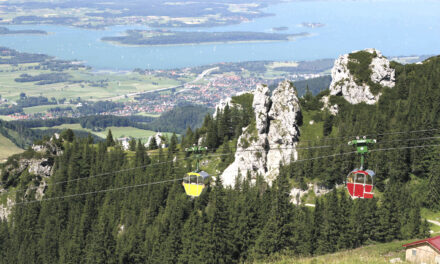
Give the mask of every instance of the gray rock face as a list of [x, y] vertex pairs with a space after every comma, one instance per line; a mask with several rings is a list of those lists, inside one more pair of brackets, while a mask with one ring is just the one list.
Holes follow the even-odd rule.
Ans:
[[268, 122], [268, 114], [271, 101], [270, 96], [270, 92], [267, 86], [263, 85], [258, 85], [254, 93], [253, 106], [256, 116], [256, 121], [255, 126], [251, 125], [243, 129], [242, 135], [238, 138], [237, 149], [235, 156], [235, 161], [229, 166], [225, 170], [221, 176], [224, 186], [233, 186], [238, 175], [246, 177], [247, 173], [266, 175], [266, 154]]
[[332, 115], [336, 115], [339, 111], [339, 108], [337, 104], [331, 105], [330, 102], [330, 96], [323, 96], [320, 101], [323, 103], [323, 108], [321, 108], [321, 111], [325, 111], [323, 110], [328, 109], [329, 111]]
[[305, 195], [311, 192], [313, 192], [316, 197], [318, 197], [327, 194], [333, 189], [329, 189], [323, 186], [321, 186], [315, 183], [309, 183], [306, 190], [303, 190], [299, 188], [292, 188], [290, 192], [291, 201], [293, 204], [300, 205], [301, 203], [301, 198]]
[[215, 111], [213, 115], [214, 119], [217, 115], [219, 110], [220, 111], [223, 111], [227, 105], [232, 106], [232, 99], [233, 98], [229, 97], [228, 98], [220, 100], [220, 101], [217, 105]]
[[300, 110], [299, 101], [293, 86], [290, 82], [282, 82], [272, 94], [272, 105], [268, 114], [270, 121], [270, 125], [268, 135], [269, 150], [267, 156], [267, 177], [273, 181], [279, 172], [279, 164], [281, 163], [285, 164], [290, 162], [290, 160], [297, 160], [297, 152], [295, 148], [298, 141], [299, 133], [299, 129], [297, 125], [297, 121], [300, 114]]
[[256, 117], [256, 127], [259, 134], [263, 134], [267, 133], [268, 123], [268, 112], [270, 108], [271, 104], [270, 91], [268, 87], [266, 85], [258, 84], [254, 93], [254, 97], [252, 106], [253, 106]]
[[280, 163], [288, 163], [292, 159], [297, 159], [297, 154], [295, 148], [299, 134], [297, 123], [300, 113], [299, 102], [293, 84], [285, 80], [276, 88], [271, 97], [268, 87], [262, 85], [258, 85], [254, 93], [253, 106], [256, 118], [255, 123], [250, 125], [244, 129], [242, 135], [238, 138], [237, 149], [235, 156], [235, 160], [221, 175], [224, 185], [229, 186], [234, 185], [237, 176], [245, 177], [249, 172], [253, 176], [260, 174], [270, 183], [274, 180], [278, 173]]
[[[14, 202], [9, 198], [7, 198], [6, 204], [0, 204], [0, 220], [7, 220], [9, 215], [11, 214], [12, 206], [13, 208]], [[1, 191], [0, 193], [1, 195]]]
[[[357, 104], [363, 102], [369, 104], [375, 104], [378, 100], [381, 94], [374, 95], [370, 90], [369, 85], [364, 83], [361, 85], [356, 84], [354, 77], [350, 72], [348, 68], [349, 59], [349, 53], [341, 56], [336, 60], [333, 68], [332, 69], [332, 82], [330, 86], [330, 95], [342, 95], [346, 100], [352, 104]], [[366, 51], [372, 54], [376, 53], [377, 56], [373, 58], [371, 63], [369, 66], [372, 72], [371, 77], [372, 82], [391, 88], [395, 86], [395, 70], [390, 67], [390, 62], [378, 51], [374, 49], [366, 49]]]
[[[163, 134], [159, 132], [154, 135], [156, 142], [157, 146], [163, 148], [167, 147], [166, 146]], [[150, 145], [151, 141], [153, 137], [154, 136], [150, 136], [147, 141], [148, 142], [143, 145], [148, 148]]]
[[48, 177], [51, 176], [52, 166], [47, 158], [43, 158], [43, 159], [36, 160], [38, 159], [25, 160], [24, 159], [23, 164], [27, 164], [28, 169], [29, 173], [40, 176], [44, 177]]
[[46, 153], [54, 155], [60, 155], [63, 153], [60, 147], [59, 148], [55, 142], [54, 143], [54, 138], [58, 139], [59, 137], [59, 136], [56, 132], [51, 139], [52, 140], [42, 143], [44, 144], [37, 145], [33, 144], [32, 147], [33, 150], [37, 152], [44, 153]]
[[[19, 175], [26, 171], [35, 177], [32, 179], [38, 183], [38, 187], [30, 187], [26, 190], [25, 195], [26, 196], [32, 195], [34, 189], [35, 190], [34, 199], [41, 200], [43, 196], [47, 186], [47, 182], [54, 171], [52, 171], [53, 166], [52, 162], [47, 158], [42, 158], [40, 159], [24, 159], [20, 160], [17, 167], [14, 167], [10, 165], [2, 169], [1, 174], [6, 173], [12, 174]], [[0, 219], [7, 219], [11, 212], [12, 207], [15, 202], [15, 195], [13, 199], [8, 197], [6, 204], [0, 204]], [[3, 192], [8, 192], [5, 190], [0, 185], [0, 194]]]

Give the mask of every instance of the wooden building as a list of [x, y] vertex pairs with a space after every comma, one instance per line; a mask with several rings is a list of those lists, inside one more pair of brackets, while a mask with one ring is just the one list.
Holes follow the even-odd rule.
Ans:
[[417, 241], [403, 245], [406, 249], [406, 261], [413, 263], [422, 264], [422, 263], [429, 264], [440, 264], [440, 235], [435, 237], [429, 238], [422, 240]]

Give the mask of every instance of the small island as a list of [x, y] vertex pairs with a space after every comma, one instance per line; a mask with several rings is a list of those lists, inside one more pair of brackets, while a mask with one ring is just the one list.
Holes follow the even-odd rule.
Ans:
[[298, 37], [303, 37], [309, 34], [305, 32], [294, 34], [283, 34], [275, 33], [253, 32], [186, 32], [163, 30], [128, 30], [124, 36], [104, 37], [101, 40], [123, 45], [173, 45], [196, 44], [221, 43], [244, 42], [284, 41], [288, 41]]
[[26, 29], [28, 30], [11, 30], [5, 27], [0, 27], [0, 35], [5, 35], [22, 34], [34, 34], [47, 35], [47, 32], [42, 30]]
[[273, 26], [272, 31], [284, 31], [288, 30], [288, 27], [284, 26], [280, 26], [282, 27], [274, 27]]
[[321, 23], [313, 23], [305, 22], [300, 25], [303, 27], [312, 28], [316, 28], [325, 26], [325, 24]]

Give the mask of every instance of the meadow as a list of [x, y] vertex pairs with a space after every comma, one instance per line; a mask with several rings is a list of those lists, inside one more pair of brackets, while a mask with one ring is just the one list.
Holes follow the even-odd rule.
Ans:
[[[80, 124], [63, 124], [63, 125], [51, 127], [39, 127], [34, 129], [42, 129], [40, 130], [49, 129], [69, 129], [82, 131], [89, 132], [93, 134], [102, 138], [106, 138], [106, 137], [110, 129], [114, 138], [127, 137], [132, 137], [137, 139], [141, 139], [143, 142], [147, 140], [149, 136], [153, 136], [156, 132], [149, 130], [145, 130], [133, 127], [108, 127], [104, 130], [100, 131], [95, 131], [86, 128], [82, 128]], [[172, 133], [163, 133], [166, 137], [171, 137]]]
[[9, 157], [9, 156], [23, 152], [24, 150], [16, 146], [14, 143], [4, 136], [0, 134], [0, 161], [3, 161]]
[[285, 256], [274, 256], [275, 260], [271, 260], [267, 262], [261, 262], [261, 263], [284, 264], [296, 263], [301, 264], [327, 264], [331, 263], [346, 264], [360, 263], [367, 264], [389, 264], [391, 259], [400, 258], [401, 262], [399, 263], [410, 263], [405, 261], [405, 249], [401, 246], [416, 240], [408, 240], [406, 241], [395, 241], [388, 243], [370, 245], [355, 249], [329, 254], [314, 257], [296, 258]]

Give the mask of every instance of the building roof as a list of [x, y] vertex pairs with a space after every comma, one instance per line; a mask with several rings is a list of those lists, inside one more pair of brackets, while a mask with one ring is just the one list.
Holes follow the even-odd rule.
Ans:
[[436, 236], [436, 237], [429, 238], [417, 241], [403, 245], [403, 247], [407, 247], [420, 244], [427, 243], [431, 245], [433, 247], [439, 251], [440, 251], [440, 236]]

